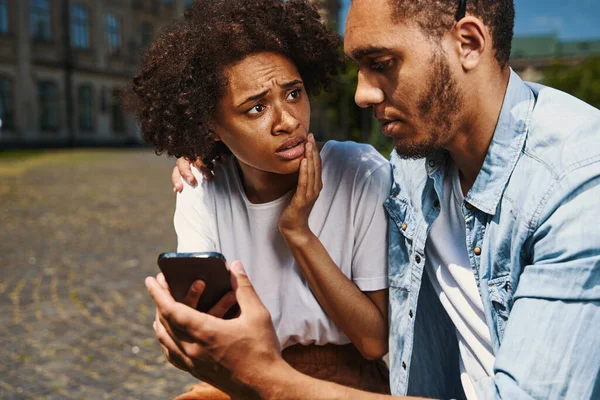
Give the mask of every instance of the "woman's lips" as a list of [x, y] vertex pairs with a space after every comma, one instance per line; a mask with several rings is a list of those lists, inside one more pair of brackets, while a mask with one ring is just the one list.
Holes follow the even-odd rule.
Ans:
[[278, 156], [286, 160], [293, 160], [300, 157], [304, 155], [305, 148], [304, 143], [304, 141], [300, 142], [297, 143], [297, 144], [290, 148], [278, 151], [276, 153]]

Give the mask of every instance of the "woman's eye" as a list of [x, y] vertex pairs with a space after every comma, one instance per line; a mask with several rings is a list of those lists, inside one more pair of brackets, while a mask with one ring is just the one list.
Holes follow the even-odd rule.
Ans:
[[251, 108], [248, 112], [248, 114], [256, 115], [261, 113], [265, 108], [265, 106], [261, 104], [257, 104]]
[[287, 99], [288, 100], [296, 99], [300, 97], [301, 91], [301, 89], [295, 89], [288, 94]]
[[390, 67], [392, 63], [392, 60], [384, 60], [386, 61], [377, 62], [373, 62], [371, 65], [371, 69], [379, 72], [384, 71]]

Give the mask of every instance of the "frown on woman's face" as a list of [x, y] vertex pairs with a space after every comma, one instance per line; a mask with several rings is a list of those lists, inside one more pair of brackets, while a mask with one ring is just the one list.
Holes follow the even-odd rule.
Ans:
[[286, 57], [276, 53], [265, 52], [249, 55], [239, 62], [226, 68], [225, 72], [228, 83], [228, 89], [219, 103], [216, 117], [213, 121], [213, 126], [217, 139], [223, 141], [241, 163], [257, 170], [279, 174], [291, 174], [297, 172], [304, 153], [304, 144], [307, 139], [310, 116], [310, 104], [300, 75], [295, 65]]

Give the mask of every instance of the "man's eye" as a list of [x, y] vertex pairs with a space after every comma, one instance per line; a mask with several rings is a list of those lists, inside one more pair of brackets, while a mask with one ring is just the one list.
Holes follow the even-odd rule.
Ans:
[[265, 108], [265, 106], [261, 104], [257, 104], [251, 108], [248, 112], [248, 114], [255, 115], [260, 114]]
[[392, 60], [384, 60], [386, 61], [377, 62], [373, 62], [371, 65], [371, 69], [375, 71], [381, 72], [384, 71], [389, 68], [392, 64]]
[[295, 99], [299, 98], [301, 93], [301, 89], [295, 89], [288, 94], [287, 99], [288, 100]]

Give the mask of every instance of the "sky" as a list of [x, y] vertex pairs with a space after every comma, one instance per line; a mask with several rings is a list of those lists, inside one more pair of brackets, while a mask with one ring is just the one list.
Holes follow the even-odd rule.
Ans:
[[[515, 36], [524, 36], [548, 34], [555, 33], [562, 40], [600, 39], [600, 0], [515, 0], [516, 17], [515, 22]], [[340, 17], [342, 31], [350, 0], [341, 0], [342, 6]]]

